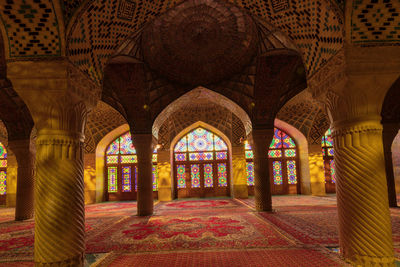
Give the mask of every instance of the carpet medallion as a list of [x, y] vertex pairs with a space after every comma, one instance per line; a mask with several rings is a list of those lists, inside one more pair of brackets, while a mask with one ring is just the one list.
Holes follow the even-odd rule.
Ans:
[[96, 253], [115, 250], [140, 251], [153, 251], [183, 249], [201, 249], [224, 248], [246, 248], [272, 246], [288, 246], [294, 243], [282, 235], [271, 225], [258, 218], [252, 213], [236, 215], [238, 214], [227, 216], [222, 215], [214, 216], [200, 216], [196, 217], [190, 216], [175, 217], [163, 216], [154, 216], [149, 218], [129, 217], [122, 219], [110, 229], [87, 239], [87, 253]]

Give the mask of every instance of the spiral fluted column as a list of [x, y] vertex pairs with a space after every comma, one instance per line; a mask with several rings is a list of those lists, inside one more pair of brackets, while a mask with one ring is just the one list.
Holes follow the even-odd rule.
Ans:
[[254, 154], [255, 183], [254, 191], [255, 195], [255, 205], [257, 211], [272, 211], [272, 204], [271, 191], [270, 178], [268, 156], [268, 149], [273, 137], [274, 129], [253, 129], [252, 134], [252, 138], [251, 142]]
[[387, 182], [388, 189], [388, 193], [389, 207], [397, 207], [397, 201], [395, 183], [393, 164], [392, 153], [391, 149], [393, 141], [397, 134], [399, 130], [400, 125], [397, 123], [383, 123], [383, 144], [385, 160], [385, 166]]
[[17, 192], [16, 201], [15, 220], [24, 220], [32, 218], [34, 213], [34, 169], [35, 159], [34, 161], [35, 154], [30, 145], [30, 138], [25, 140], [17, 140], [9, 141], [9, 146], [15, 155], [18, 164], [17, 177]]
[[39, 132], [37, 140], [37, 173], [35, 191], [35, 238], [34, 255], [36, 266], [83, 266], [84, 251], [85, 245], [84, 234], [84, 225], [85, 221], [84, 212], [83, 152], [83, 136], [76, 133], [72, 133], [60, 131], [50, 134], [42, 134]]
[[340, 244], [341, 252], [344, 258], [356, 266], [394, 266], [394, 260], [392, 236], [385, 172], [384, 156], [382, 142], [382, 127], [378, 119], [362, 120], [333, 123], [333, 133], [335, 149], [335, 161], [337, 181], [337, 193], [339, 224]]
[[137, 199], [137, 212], [138, 216], [147, 216], [153, 214], [153, 193], [152, 170], [152, 159], [153, 149], [152, 144], [153, 138], [152, 134], [132, 134], [132, 140], [134, 145], [136, 149], [138, 162]]

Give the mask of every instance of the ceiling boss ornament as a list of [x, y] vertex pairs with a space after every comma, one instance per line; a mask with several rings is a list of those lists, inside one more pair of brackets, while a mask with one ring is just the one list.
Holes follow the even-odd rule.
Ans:
[[258, 40], [257, 28], [253, 20], [244, 12], [227, 2], [206, 0], [189, 0], [170, 10], [145, 27], [142, 37], [142, 46], [144, 59], [151, 69], [170, 80], [180, 83], [194, 86], [212, 84], [227, 78], [239, 72], [250, 63], [256, 52]]

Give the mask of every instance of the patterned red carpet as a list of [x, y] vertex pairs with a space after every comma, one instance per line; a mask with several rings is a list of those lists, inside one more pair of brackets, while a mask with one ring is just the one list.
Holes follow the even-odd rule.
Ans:
[[[93, 266], [197, 266], [344, 266], [338, 255], [325, 247], [338, 247], [337, 215], [335, 197], [320, 198], [308, 196], [280, 196], [272, 198], [276, 212], [272, 213], [262, 213], [254, 212], [254, 199], [243, 200], [231, 199], [183, 200], [156, 204], [154, 216], [148, 217], [136, 217], [136, 202], [115, 202], [90, 205], [86, 206], [86, 252], [92, 259]], [[34, 234], [34, 221], [12, 222], [13, 209], [0, 209], [0, 266], [32, 266]], [[396, 253], [400, 253], [400, 209], [392, 209], [393, 235]], [[94, 258], [93, 255], [102, 255]]]

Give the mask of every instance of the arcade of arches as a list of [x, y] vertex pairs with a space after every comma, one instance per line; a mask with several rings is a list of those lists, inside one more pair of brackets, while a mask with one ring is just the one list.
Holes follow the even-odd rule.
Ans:
[[[158, 252], [172, 251], [178, 243], [192, 261], [198, 256], [189, 253], [190, 249], [203, 250], [204, 237], [213, 238], [206, 246], [210, 251], [243, 252], [242, 245], [258, 242], [257, 235], [272, 233], [254, 246], [271, 256], [284, 252], [293, 262], [282, 266], [314, 266], [311, 261], [300, 263], [294, 251], [300, 247], [312, 258], [321, 249], [338, 263], [356, 266], [394, 266], [400, 250], [398, 221], [390, 219], [397, 212], [397, 197], [400, 193], [400, 1], [332, 0], [280, 1], [276, 0], [167, 0], [163, 1], [121, 0], [112, 1], [78, 0], [0, 0], [0, 265], [24, 260], [28, 266], [85, 266], [85, 253], [112, 252], [152, 252], [154, 259], [160, 259]], [[305, 211], [296, 200], [307, 197], [321, 201], [336, 198], [334, 208], [324, 206], [326, 211], [334, 209], [334, 218], [317, 218], [308, 225], [334, 221], [336, 239], [328, 235], [329, 242], [317, 242], [319, 231], [299, 236], [302, 229], [286, 226], [294, 212]], [[208, 216], [199, 203], [211, 203], [209, 212], [220, 211], [212, 205], [224, 203], [235, 211]], [[259, 257], [260, 266], [276, 266], [268, 256], [249, 250], [248, 257]], [[116, 229], [96, 229], [91, 220], [97, 216], [97, 224], [113, 222]], [[275, 234], [287, 234], [276, 250], [270, 237]], [[280, 208], [273, 200], [293, 202], [293, 207]], [[110, 217], [100, 217], [111, 208], [115, 209]], [[271, 227], [260, 231], [260, 220]], [[134, 205], [126, 216], [124, 205]], [[12, 211], [15, 221], [4, 219]], [[103, 249], [97, 248], [103, 239], [107, 241]], [[329, 252], [330, 247], [337, 247], [340, 253]], [[125, 237], [112, 235], [119, 229]], [[126, 230], [122, 225], [128, 225], [138, 230]], [[240, 244], [239, 232], [247, 240]], [[90, 238], [96, 232], [102, 239]], [[20, 237], [22, 229], [29, 237]]]

